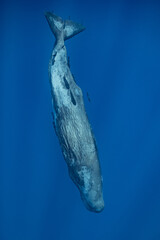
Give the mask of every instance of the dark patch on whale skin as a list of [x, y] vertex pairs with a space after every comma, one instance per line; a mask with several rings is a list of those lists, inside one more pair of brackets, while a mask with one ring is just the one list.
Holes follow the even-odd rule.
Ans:
[[70, 67], [70, 57], [68, 55], [68, 62], [67, 62], [69, 69]]
[[52, 54], [51, 63], [53, 66], [55, 62], [55, 58], [57, 54], [57, 51], [53, 56]]
[[65, 75], [63, 79], [64, 80], [65, 86], [68, 90], [70, 87], [68, 82], [66, 78], [65, 79]]
[[76, 101], [73, 95], [72, 91], [70, 91], [71, 100], [74, 105], [76, 105]]
[[55, 62], [55, 58], [53, 56], [52, 61], [52, 66], [53, 66]]

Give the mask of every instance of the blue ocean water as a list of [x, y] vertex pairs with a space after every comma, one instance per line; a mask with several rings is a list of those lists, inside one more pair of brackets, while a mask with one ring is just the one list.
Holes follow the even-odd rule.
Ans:
[[[1, 2], [0, 15], [1, 35], [0, 42], [1, 54], [0, 65], [1, 69], [0, 74], [1, 131], [0, 162], [0, 240], [83, 240], [91, 239], [96, 240], [160, 240], [160, 234], [160, 3], [156, 1], [80, 1], [76, 0], [60, 1], [23, 1], [7, 0]], [[85, 210], [78, 191], [70, 179], [52, 123], [52, 111], [50, 87], [48, 76], [48, 64], [55, 39], [43, 14], [48, 10], [52, 10], [58, 15], [84, 24], [86, 30], [73, 38], [66, 41], [67, 50], [70, 58], [71, 70], [75, 77], [77, 84], [82, 88], [87, 112], [90, 121], [97, 141], [103, 177], [103, 185], [105, 204], [104, 212], [97, 214]], [[90, 97], [91, 103], [87, 99], [87, 91]]]

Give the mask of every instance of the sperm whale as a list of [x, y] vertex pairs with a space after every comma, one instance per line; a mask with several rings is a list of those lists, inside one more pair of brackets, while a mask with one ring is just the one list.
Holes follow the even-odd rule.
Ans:
[[80, 88], [75, 82], [69, 66], [65, 44], [65, 40], [66, 40], [81, 32], [85, 29], [82, 25], [69, 20], [65, 20], [48, 11], [45, 15], [51, 29], [56, 39], [49, 63], [49, 76], [51, 87], [54, 121], [54, 126], [56, 134], [59, 140], [63, 155], [68, 167], [69, 176], [78, 188], [83, 202], [87, 209], [93, 212], [101, 212], [104, 208], [104, 204], [102, 188], [102, 181], [101, 170], [98, 156], [98, 152], [94, 136], [85, 110], [82, 92]]

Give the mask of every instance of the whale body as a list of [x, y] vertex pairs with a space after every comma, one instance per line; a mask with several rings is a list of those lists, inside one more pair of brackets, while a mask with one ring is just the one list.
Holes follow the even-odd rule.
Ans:
[[95, 139], [85, 110], [82, 91], [79, 86], [75, 83], [73, 75], [71, 73], [68, 61], [66, 48], [64, 42], [66, 40], [84, 30], [84, 27], [80, 24], [75, 23], [70, 20], [64, 20], [48, 11], [45, 15], [51, 29], [56, 39], [49, 64], [49, 76], [51, 87], [54, 121], [54, 127], [59, 140], [63, 155], [68, 167], [69, 176], [78, 188], [84, 204], [88, 210], [95, 212], [100, 212], [104, 209], [104, 204], [102, 188], [102, 180], [101, 171]]

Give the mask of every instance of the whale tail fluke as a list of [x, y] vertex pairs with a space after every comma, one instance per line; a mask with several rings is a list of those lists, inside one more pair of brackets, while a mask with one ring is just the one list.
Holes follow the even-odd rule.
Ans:
[[61, 20], [63, 19], [50, 12], [46, 12], [45, 15], [51, 29], [53, 33], [57, 40], [63, 30], [64, 36], [64, 40], [66, 40], [81, 32], [85, 29], [82, 25], [74, 22], [70, 20]]

